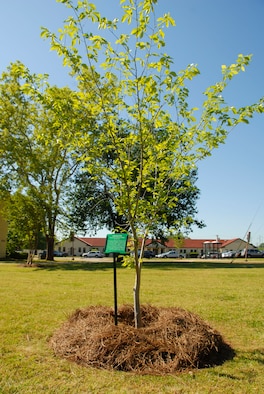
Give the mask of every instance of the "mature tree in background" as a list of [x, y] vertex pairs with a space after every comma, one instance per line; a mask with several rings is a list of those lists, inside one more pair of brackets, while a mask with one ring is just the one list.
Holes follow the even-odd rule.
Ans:
[[99, 230], [105, 228], [118, 231], [121, 229], [128, 231], [128, 227], [124, 217], [118, 216], [114, 206], [113, 197], [110, 191], [110, 185], [101, 178], [96, 177], [88, 172], [83, 170], [77, 174], [72, 183], [72, 187], [69, 191], [67, 207], [69, 207], [69, 214], [68, 219], [69, 225], [75, 232], [79, 232], [95, 234]]
[[18, 191], [9, 196], [8, 202], [6, 205], [6, 216], [8, 219], [8, 230], [7, 253], [11, 254], [18, 250], [28, 249], [28, 264], [32, 264], [32, 258], [35, 250], [45, 248], [45, 237], [42, 226], [44, 221], [41, 217], [43, 214], [42, 208], [35, 204], [35, 201], [27, 195], [22, 194]]
[[[69, 208], [69, 227], [75, 229], [75, 232], [82, 231], [85, 235], [88, 232], [92, 234], [103, 228], [110, 230], [123, 231], [130, 231], [129, 224], [126, 220], [125, 216], [119, 216], [114, 205], [115, 196], [111, 194], [111, 187], [110, 179], [96, 178], [85, 170], [81, 170], [76, 176], [69, 191], [69, 201], [67, 205]], [[199, 197], [199, 190], [195, 184], [197, 180], [197, 174], [195, 169], [190, 174], [175, 183], [171, 189], [171, 192], [177, 200], [177, 205], [171, 208], [167, 204], [161, 207], [161, 211], [157, 213], [158, 220], [153, 223], [152, 236], [165, 242], [168, 238], [170, 230], [173, 226], [177, 235], [183, 231], [187, 234], [195, 224], [199, 228], [204, 227], [204, 223], [196, 218], [197, 211], [196, 206], [196, 202]], [[143, 189], [142, 194], [147, 201], [148, 198], [148, 192]], [[152, 198], [150, 193], [150, 199]]]
[[[160, 210], [157, 215], [159, 219], [153, 223], [152, 234], [158, 239], [166, 241], [170, 235], [178, 237], [183, 234], [187, 235], [192, 230], [193, 226], [197, 226], [198, 228], [202, 228], [205, 226], [203, 222], [197, 218], [197, 211], [196, 204], [200, 194], [198, 187], [196, 186], [197, 176], [197, 170], [192, 168], [189, 174], [182, 175], [181, 179], [177, 180], [170, 180], [170, 184], [167, 186], [170, 194], [169, 198], [178, 202], [171, 207], [169, 204], [165, 204], [160, 207]], [[144, 198], [148, 199], [148, 192], [144, 190], [145, 196]], [[171, 228], [173, 230], [171, 235], [170, 232]]]
[[87, 112], [81, 108], [79, 96], [68, 88], [50, 87], [46, 81], [47, 76], [32, 75], [22, 63], [18, 62], [9, 66], [0, 79], [0, 149], [1, 179], [3, 183], [8, 181], [11, 195], [18, 189], [21, 196], [30, 197], [30, 203], [34, 208], [34, 212], [38, 212], [38, 227], [43, 229], [46, 236], [47, 246], [47, 259], [53, 260], [55, 230], [60, 219], [65, 215], [64, 208], [64, 197], [70, 182], [79, 165], [80, 152], [73, 142], [77, 137], [77, 130], [81, 131], [83, 127], [91, 124]]
[[[198, 161], [210, 155], [212, 150], [224, 142], [229, 130], [241, 122], [247, 122], [254, 112], [263, 112], [263, 102], [241, 108], [230, 106], [224, 101], [223, 92], [229, 81], [249, 64], [250, 56], [239, 55], [236, 63], [222, 67], [222, 80], [206, 89], [202, 109], [190, 108], [188, 101], [189, 90], [186, 85], [199, 73], [197, 66], [192, 64], [177, 72], [172, 69], [173, 60], [165, 51], [165, 28], [175, 24], [169, 13], [157, 18], [153, 10], [158, 0], [120, 0], [119, 19], [110, 20], [101, 16], [94, 5], [86, 0], [81, 1], [59, 0], [71, 9], [72, 16], [68, 18], [57, 36], [44, 28], [41, 36], [51, 38], [51, 48], [57, 51], [79, 82], [79, 88], [83, 93], [83, 100], [90, 104], [93, 114], [98, 120], [97, 143], [83, 157], [91, 174], [111, 180], [111, 193], [114, 197], [114, 205], [119, 215], [124, 216], [129, 225], [133, 240], [134, 250], [138, 250], [142, 236], [142, 251], [145, 240], [160, 219], [158, 213], [164, 211], [162, 221], [166, 222], [165, 215], [178, 205], [178, 198], [174, 186], [194, 170]], [[135, 325], [141, 327], [140, 294], [142, 258], [135, 253], [133, 264], [136, 270], [134, 293]], [[100, 161], [101, 153], [110, 154], [114, 148], [115, 154], [113, 164], [107, 167]], [[86, 30], [92, 21], [101, 31], [101, 35]], [[122, 133], [117, 126], [120, 118], [124, 119], [121, 126], [126, 133]], [[112, 88], [107, 91], [101, 87], [108, 83]], [[171, 231], [178, 226], [176, 217], [176, 222], [171, 224]], [[85, 147], [85, 138], [78, 141]], [[100, 65], [102, 68], [101, 77], [98, 76]], [[86, 77], [89, 70], [89, 81]], [[93, 89], [86, 88], [90, 84]], [[169, 211], [163, 208], [167, 206]]]
[[264, 243], [263, 242], [259, 244], [258, 247], [260, 250], [264, 250]]

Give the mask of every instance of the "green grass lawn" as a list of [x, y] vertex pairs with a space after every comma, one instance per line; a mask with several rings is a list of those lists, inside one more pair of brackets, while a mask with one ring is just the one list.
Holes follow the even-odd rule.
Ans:
[[[176, 374], [168, 376], [140, 376], [127, 373], [84, 368], [54, 356], [48, 345], [48, 340], [52, 334], [67, 318], [75, 309], [93, 305], [113, 305], [113, 272], [111, 263], [75, 262], [42, 263], [39, 267], [26, 267], [19, 263], [4, 262], [0, 263], [0, 393], [34, 394], [39, 393], [131, 393], [197, 393], [201, 394], [210, 393], [263, 393], [264, 384], [264, 261], [236, 262], [232, 264], [225, 262], [180, 262], [176, 263], [164, 262], [159, 263], [151, 261], [144, 264], [142, 274], [141, 302], [161, 306], [179, 306], [196, 313], [222, 334], [226, 341], [230, 343], [237, 353], [234, 359], [214, 368]], [[134, 270], [117, 267], [118, 305], [133, 302]]]

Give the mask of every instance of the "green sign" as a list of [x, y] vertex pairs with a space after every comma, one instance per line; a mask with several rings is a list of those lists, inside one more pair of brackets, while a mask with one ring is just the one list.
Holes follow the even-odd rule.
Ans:
[[106, 254], [113, 253], [125, 254], [126, 252], [126, 248], [128, 236], [128, 234], [122, 233], [118, 233], [114, 234], [109, 234], [107, 235], [105, 251]]

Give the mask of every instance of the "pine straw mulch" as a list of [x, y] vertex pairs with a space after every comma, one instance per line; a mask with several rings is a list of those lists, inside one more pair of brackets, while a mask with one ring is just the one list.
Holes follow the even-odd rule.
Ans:
[[234, 356], [234, 351], [223, 339], [219, 333], [213, 329], [196, 315], [177, 307], [164, 308], [145, 305], [141, 306], [143, 327], [139, 329], [134, 328], [134, 311], [132, 305], [124, 305], [118, 309], [118, 326], [114, 325], [113, 309], [105, 306], [91, 306], [84, 309], [77, 309], [62, 326], [54, 334], [50, 340], [50, 344], [56, 355], [60, 356], [84, 366], [133, 372], [141, 374], [164, 374], [189, 369], [210, 367], [221, 364]]

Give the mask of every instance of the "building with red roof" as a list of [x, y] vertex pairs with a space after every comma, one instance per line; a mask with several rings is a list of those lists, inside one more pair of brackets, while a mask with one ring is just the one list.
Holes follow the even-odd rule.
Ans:
[[[212, 257], [219, 257], [222, 252], [229, 251], [235, 251], [245, 249], [248, 243], [239, 238], [229, 239], [231, 240], [223, 239], [193, 239], [189, 238], [181, 239], [170, 238], [167, 242], [162, 243], [160, 240], [151, 239], [147, 239], [145, 249], [153, 252], [156, 254], [162, 253], [177, 249], [180, 255], [184, 257], [200, 257], [204, 255], [209, 255]], [[76, 236], [71, 240], [70, 238], [62, 241], [56, 244], [56, 247], [59, 251], [68, 253], [69, 255], [82, 256], [83, 253], [93, 250], [104, 252], [106, 242], [106, 238], [88, 237], [81, 237]], [[249, 248], [255, 248], [254, 245], [249, 244]]]

